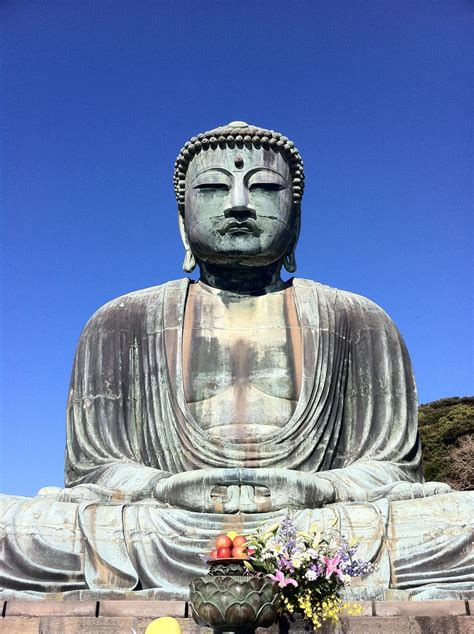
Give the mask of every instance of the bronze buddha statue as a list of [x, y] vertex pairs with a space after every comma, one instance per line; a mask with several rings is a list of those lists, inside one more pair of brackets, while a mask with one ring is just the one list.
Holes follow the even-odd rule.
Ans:
[[292, 509], [301, 527], [318, 520], [323, 526], [338, 519], [345, 535], [361, 537], [363, 554], [380, 564], [358, 596], [378, 596], [390, 587], [428, 598], [468, 595], [473, 580], [472, 533], [472, 494], [452, 492], [446, 484], [423, 482], [418, 434], [416, 389], [408, 352], [395, 326], [382, 309], [364, 297], [296, 277], [283, 282], [281, 268], [294, 272], [304, 181], [303, 162], [293, 143], [279, 133], [238, 122], [195, 136], [182, 148], [175, 165], [175, 186], [187, 273], [199, 266], [199, 282], [186, 278], [122, 296], [101, 307], [84, 328], [77, 350], [68, 401], [66, 489], [44, 488], [35, 499], [2, 497], [4, 562], [0, 569], [0, 585], [13, 591], [134, 590], [164, 597], [185, 594], [188, 580], [203, 570], [199, 556], [218, 533], [231, 529], [248, 532], [264, 521], [274, 521]]

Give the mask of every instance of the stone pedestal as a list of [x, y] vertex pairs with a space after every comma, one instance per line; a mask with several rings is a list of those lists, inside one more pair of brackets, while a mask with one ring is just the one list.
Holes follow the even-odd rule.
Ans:
[[[183, 601], [163, 601], [121, 600], [83, 601], [47, 599], [35, 601], [12, 600], [3, 602], [0, 632], [7, 634], [111, 634], [127, 633], [143, 634], [151, 621], [162, 616], [173, 616], [179, 621], [183, 634], [210, 634], [211, 630], [198, 626], [188, 615], [188, 604]], [[319, 631], [323, 634], [467, 634], [474, 632], [474, 601], [385, 601], [385, 602], [361, 602], [362, 616], [343, 619], [338, 626], [326, 625]], [[291, 623], [283, 617], [279, 624], [267, 629], [258, 629], [256, 634], [302, 634], [311, 630], [299, 621]]]

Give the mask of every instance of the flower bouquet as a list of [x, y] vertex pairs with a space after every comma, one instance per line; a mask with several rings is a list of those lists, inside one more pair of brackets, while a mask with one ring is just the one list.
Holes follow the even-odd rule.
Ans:
[[342, 610], [351, 615], [361, 614], [358, 605], [344, 603], [340, 596], [342, 590], [350, 584], [351, 578], [365, 576], [374, 570], [374, 564], [356, 558], [357, 540], [347, 541], [335, 527], [321, 533], [316, 524], [312, 525], [308, 533], [297, 530], [292, 518], [288, 516], [279, 523], [269, 528], [264, 528], [247, 537], [247, 547], [253, 550], [252, 556], [243, 562], [250, 575], [267, 576], [277, 584], [280, 592], [280, 611], [292, 614], [299, 613], [312, 622], [314, 629], [320, 628], [324, 620], [331, 620], [337, 623]]

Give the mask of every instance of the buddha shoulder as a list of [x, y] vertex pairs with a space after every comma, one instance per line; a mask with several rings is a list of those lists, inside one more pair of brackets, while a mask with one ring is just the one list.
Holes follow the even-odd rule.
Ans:
[[398, 337], [398, 331], [393, 321], [383, 308], [367, 297], [345, 290], [339, 289], [314, 281], [297, 277], [292, 284], [297, 289], [300, 300], [305, 302], [309, 311], [317, 310], [321, 313], [323, 309], [345, 321], [354, 330], [367, 329], [391, 332]]
[[155, 286], [131, 292], [112, 299], [98, 309], [90, 318], [84, 328], [82, 336], [94, 330], [117, 331], [139, 331], [146, 327], [147, 316], [151, 313], [156, 313], [165, 301], [173, 303], [181, 301], [185, 298], [187, 286], [190, 281], [186, 278], [171, 281]]

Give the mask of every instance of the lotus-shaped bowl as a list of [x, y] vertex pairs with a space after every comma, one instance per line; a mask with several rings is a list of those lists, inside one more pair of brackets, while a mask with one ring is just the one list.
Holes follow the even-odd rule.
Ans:
[[190, 605], [193, 618], [200, 625], [213, 628], [214, 632], [223, 632], [248, 633], [253, 632], [258, 627], [268, 627], [276, 621], [279, 602], [279, 595], [276, 587], [272, 581], [265, 577], [237, 576], [215, 576], [207, 575], [193, 579], [190, 585]]

